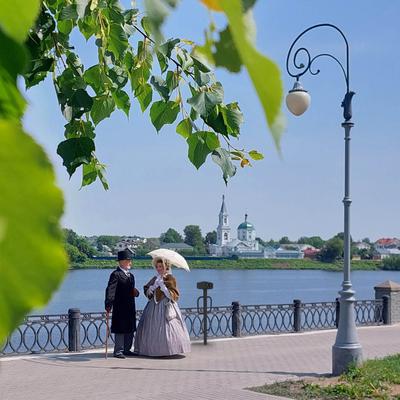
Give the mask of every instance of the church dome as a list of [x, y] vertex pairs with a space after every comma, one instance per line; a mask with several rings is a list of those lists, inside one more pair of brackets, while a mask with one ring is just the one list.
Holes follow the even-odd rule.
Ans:
[[247, 221], [247, 213], [245, 216], [245, 221], [240, 224], [237, 229], [240, 230], [255, 230], [254, 225], [251, 223]]

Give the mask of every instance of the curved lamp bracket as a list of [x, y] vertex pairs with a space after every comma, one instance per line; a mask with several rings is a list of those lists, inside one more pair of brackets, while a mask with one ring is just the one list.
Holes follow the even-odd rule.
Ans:
[[[344, 34], [339, 28], [332, 24], [326, 23], [318, 24], [308, 28], [298, 35], [290, 47], [287, 55], [286, 64], [286, 68], [289, 75], [293, 77], [298, 81], [300, 77], [308, 72], [312, 75], [317, 75], [321, 71], [318, 69], [313, 69], [315, 61], [323, 57], [327, 57], [333, 59], [340, 67], [346, 83], [346, 94], [342, 104], [344, 110], [343, 114], [346, 121], [350, 121], [352, 114], [351, 101], [354, 94], [349, 88], [349, 47], [347, 39]], [[319, 27], [327, 27], [335, 29], [342, 37], [345, 43], [346, 57], [346, 63], [344, 67], [338, 58], [328, 53], [320, 53], [313, 57], [311, 55], [309, 50], [304, 47], [300, 47], [293, 53], [293, 57], [291, 59], [292, 52], [299, 39], [308, 32]], [[305, 63], [300, 61], [300, 58], [304, 56], [305, 54]], [[288, 64], [292, 61], [292, 67]]]

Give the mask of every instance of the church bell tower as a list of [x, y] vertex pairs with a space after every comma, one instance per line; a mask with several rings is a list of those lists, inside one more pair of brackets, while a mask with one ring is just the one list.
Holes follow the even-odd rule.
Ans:
[[217, 229], [217, 245], [222, 246], [226, 245], [227, 243], [231, 241], [231, 239], [229, 221], [228, 215], [225, 203], [225, 197], [223, 194], [222, 198], [222, 202], [221, 209], [219, 215], [219, 223]]

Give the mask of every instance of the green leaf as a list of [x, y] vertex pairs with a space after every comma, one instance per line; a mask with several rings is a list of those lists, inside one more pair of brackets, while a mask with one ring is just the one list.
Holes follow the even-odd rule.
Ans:
[[211, 72], [211, 68], [210, 67], [206, 65], [205, 61], [203, 60], [201, 56], [196, 55], [192, 54], [191, 56], [194, 64], [200, 71], [205, 73], [210, 72]]
[[108, 48], [114, 55], [118, 60], [122, 57], [124, 52], [127, 48], [129, 44], [127, 36], [123, 28], [119, 24], [112, 23], [110, 26], [110, 30]]
[[232, 103], [225, 105], [227, 106], [221, 105], [218, 107], [223, 117], [224, 122], [227, 129], [227, 134], [234, 136], [238, 136], [240, 133], [240, 126], [243, 122], [243, 115], [237, 103]]
[[59, 32], [66, 36], [69, 36], [74, 26], [74, 21], [70, 20], [59, 20], [57, 25], [58, 29]]
[[137, 87], [142, 85], [147, 82], [150, 76], [150, 69], [146, 67], [148, 66], [142, 65], [141, 66], [132, 70], [130, 74], [131, 87], [134, 92], [137, 88]]
[[188, 71], [193, 66], [194, 62], [192, 58], [186, 50], [181, 48], [177, 48], [176, 50], [177, 58], [181, 66], [184, 71]]
[[166, 81], [165, 79], [168, 89], [169, 87], [170, 92], [172, 93], [173, 90], [178, 87], [179, 83], [179, 73], [173, 71], [169, 71], [167, 72]]
[[211, 156], [212, 160], [220, 167], [223, 173], [223, 178], [225, 182], [226, 184], [229, 178], [234, 176], [236, 172], [236, 167], [232, 162], [230, 157], [230, 153], [225, 149], [223, 148], [219, 148], [215, 150], [214, 150]]
[[28, 54], [24, 46], [11, 39], [10, 37], [5, 35], [0, 28], [0, 47], [3, 54], [12, 54], [12, 57], [0, 57], [0, 67], [3, 67], [13, 80], [16, 81], [17, 75], [23, 71], [26, 65], [28, 58]]
[[95, 138], [95, 134], [93, 125], [90, 121], [76, 120], [72, 120], [72, 121], [68, 123], [64, 126], [65, 128], [64, 136], [68, 139], [70, 138], [74, 138], [84, 136], [93, 139]]
[[128, 75], [124, 69], [118, 66], [115, 66], [107, 71], [110, 78], [115, 84], [118, 88], [123, 88], [126, 84], [128, 80]]
[[179, 123], [176, 128], [176, 132], [186, 139], [192, 134], [192, 124], [190, 118], [186, 118], [179, 122]]
[[[63, 212], [63, 202], [62, 193], [55, 183], [55, 177], [51, 164], [42, 148], [29, 136], [21, 130], [20, 124], [2, 120], [0, 124], [0, 185], [2, 191], [0, 201], [0, 344], [16, 328], [26, 314], [47, 304], [52, 294], [58, 287], [67, 269], [67, 259], [64, 248], [59, 222]], [[25, 256], [21, 256], [21, 243], [23, 243], [23, 251]]]
[[50, 57], [44, 57], [36, 60], [32, 60], [28, 70], [26, 71], [24, 75], [27, 88], [34, 86], [40, 82], [46, 77], [48, 72], [54, 69], [55, 62], [54, 58]]
[[142, 112], [144, 112], [152, 101], [152, 94], [153, 94], [152, 90], [151, 85], [147, 83], [143, 83], [136, 88], [135, 93], [135, 97], [138, 99]]
[[115, 23], [118, 25], [125, 25], [125, 18], [122, 12], [122, 8], [120, 6], [118, 1], [114, 1], [103, 13], [108, 19], [110, 22]]
[[199, 91], [197, 91], [195, 95], [187, 100], [187, 101], [192, 107], [197, 112], [202, 116], [207, 117], [208, 115], [217, 104], [222, 103], [223, 99], [223, 89], [221, 83], [217, 82], [209, 88], [203, 88]]
[[170, 39], [165, 42], [158, 47], [158, 52], [162, 54], [163, 56], [168, 58], [171, 57], [172, 50], [173, 50], [178, 43], [180, 43], [180, 39]]
[[160, 67], [161, 73], [164, 73], [168, 68], [168, 63], [166, 57], [158, 51], [156, 53], [157, 57]]
[[86, 83], [91, 86], [98, 96], [99, 95], [105, 93], [112, 85], [112, 81], [105, 75], [98, 64], [91, 67], [85, 71], [83, 77]]
[[198, 170], [205, 161], [208, 155], [213, 151], [220, 146], [219, 141], [215, 133], [211, 132], [202, 131], [191, 134], [187, 139], [188, 147], [188, 155], [189, 159]]
[[95, 35], [98, 29], [95, 18], [91, 15], [87, 15], [82, 21], [82, 19], [78, 21], [78, 25], [80, 31], [84, 36], [87, 41], [91, 36]]
[[194, 78], [196, 82], [199, 86], [204, 86], [210, 83], [210, 75], [209, 73], [205, 73], [201, 71], [196, 67], [194, 67]]
[[11, 77], [9, 73], [0, 65], [0, 119], [12, 119], [17, 120], [21, 119], [26, 106], [25, 100], [22, 96], [18, 89], [16, 85], [15, 79]]
[[279, 150], [280, 146], [280, 138], [283, 131], [281, 112], [281, 108], [283, 96], [283, 86], [278, 66], [271, 60], [258, 52], [248, 34], [248, 20], [242, 9], [242, 5], [240, 0], [220, 0], [220, 3], [228, 19], [233, 40], [243, 63], [246, 67], [251, 78], [255, 89], [262, 104], [266, 118], [276, 145]]
[[219, 41], [215, 43], [215, 48], [216, 50], [213, 54], [214, 61], [216, 66], [220, 66], [225, 67], [228, 71], [236, 73], [240, 72], [242, 64], [240, 56], [233, 41], [229, 26], [227, 26], [224, 30], [220, 32]]
[[192, 121], [196, 121], [194, 120], [198, 119], [199, 115], [195, 109], [191, 108], [190, 113], [190, 118]]
[[14, 0], [10, 1], [2, 1], [0, 9], [0, 24], [1, 28], [6, 34], [19, 43], [22, 43], [25, 39], [39, 12], [41, 1], [39, 0]]
[[58, 98], [60, 104], [65, 104], [69, 98], [73, 95], [74, 91], [80, 89], [86, 89], [86, 83], [82, 77], [76, 76], [71, 68], [68, 68], [63, 71], [63, 73], [57, 77], [56, 81], [56, 85], [55, 85]]
[[95, 181], [98, 177], [104, 188], [106, 190], [110, 189], [109, 188], [108, 183], [105, 177], [105, 166], [98, 161], [95, 157], [90, 164], [84, 164], [82, 169], [83, 173], [82, 178], [82, 187], [89, 185]]
[[151, 36], [151, 22], [149, 18], [147, 17], [143, 17], [140, 22], [142, 27], [147, 35], [150, 36]]
[[70, 105], [79, 109], [84, 113], [90, 111], [93, 105], [93, 97], [89, 96], [85, 89], [77, 89], [79, 90], [75, 91], [71, 98], [70, 102], [69, 106]]
[[155, 89], [165, 101], [168, 101], [170, 96], [170, 90], [167, 84], [162, 77], [156, 76], [152, 76], [150, 80], [150, 82], [153, 86]]
[[221, 104], [216, 106], [211, 110], [211, 111], [206, 118], [202, 117], [203, 121], [216, 132], [217, 132], [225, 136], [229, 136], [228, 129], [225, 122], [222, 114], [220, 111], [222, 107], [226, 107]]
[[[203, 136], [205, 140], [206, 144], [210, 151], [212, 151], [220, 147], [220, 143], [217, 135], [213, 132], [204, 132]], [[202, 134], [202, 132], [199, 132], [199, 134]]]
[[264, 159], [264, 155], [255, 150], [251, 150], [250, 152], [249, 150], [249, 156], [254, 160], [260, 160]]
[[122, 90], [118, 90], [114, 92], [113, 91], [112, 95], [115, 102], [116, 106], [120, 109], [129, 117], [130, 106], [131, 106], [129, 95], [124, 91]]
[[126, 68], [126, 71], [131, 71], [134, 65], [134, 58], [133, 54], [131, 50], [127, 50], [124, 56], [124, 60], [123, 62]]
[[96, 125], [103, 120], [111, 115], [115, 108], [115, 103], [112, 97], [105, 95], [103, 96], [98, 96], [94, 98], [94, 103], [91, 110], [91, 117], [95, 125]]
[[65, 140], [58, 145], [57, 152], [63, 159], [63, 164], [66, 168], [70, 176], [71, 176], [80, 165], [90, 163], [92, 157], [92, 153], [95, 149], [94, 143], [92, 139], [87, 137], [79, 137]]
[[62, 20], [72, 20], [74, 21], [78, 19], [78, 17], [77, 8], [75, 4], [69, 4], [71, 5], [64, 6], [61, 11], [59, 19]]
[[83, 67], [82, 63], [80, 59], [75, 53], [68, 51], [67, 54], [68, 54], [67, 57], [66, 62], [67, 60], [67, 65], [72, 69], [75, 75], [82, 76], [83, 74]]
[[38, 32], [42, 41], [55, 30], [56, 26], [55, 27], [55, 22], [53, 18], [50, 14], [46, 12], [44, 8], [42, 8], [42, 10], [36, 22], [36, 27], [41, 29]]
[[135, 68], [130, 71], [130, 78], [132, 90], [135, 91], [138, 86], [143, 84], [148, 81], [151, 74], [152, 61], [153, 59], [151, 53], [147, 50], [142, 41], [139, 41], [138, 46], [138, 50], [137, 55], [135, 58]]
[[180, 104], [173, 101], [159, 101], [152, 104], [150, 111], [150, 117], [153, 124], [158, 132], [165, 124], [172, 124], [175, 120], [180, 110]]

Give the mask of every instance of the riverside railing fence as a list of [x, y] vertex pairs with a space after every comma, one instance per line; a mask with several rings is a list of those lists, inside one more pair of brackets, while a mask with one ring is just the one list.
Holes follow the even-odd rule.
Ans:
[[[242, 305], [238, 302], [233, 302], [231, 306], [209, 307], [204, 314], [204, 310], [195, 308], [181, 308], [182, 314], [192, 340], [203, 338], [204, 315], [207, 319], [207, 336], [211, 338], [232, 337], [238, 337], [252, 335], [298, 332], [309, 330], [336, 329], [339, 320], [340, 304], [338, 300], [331, 302], [303, 303], [299, 300], [295, 300], [290, 304], [260, 305]], [[102, 312], [82, 312], [78, 309], [70, 309], [67, 314], [28, 316], [6, 341], [0, 349], [0, 355], [33, 354], [54, 352], [77, 351], [104, 347], [106, 335], [106, 314]], [[390, 302], [387, 295], [378, 300], [364, 300], [356, 301], [355, 306], [356, 322], [358, 326], [390, 324]], [[141, 311], [137, 311], [137, 319], [140, 320]], [[109, 344], [113, 343], [112, 334], [109, 339]]]

